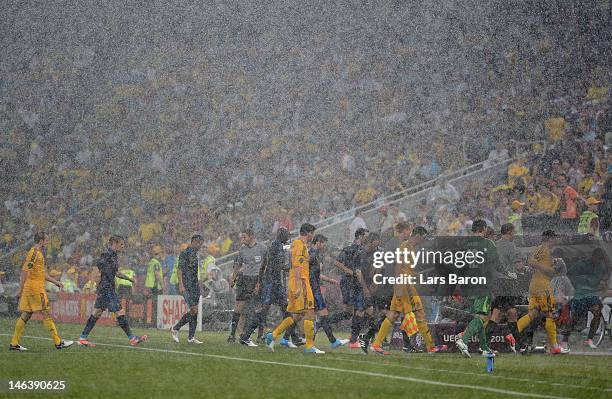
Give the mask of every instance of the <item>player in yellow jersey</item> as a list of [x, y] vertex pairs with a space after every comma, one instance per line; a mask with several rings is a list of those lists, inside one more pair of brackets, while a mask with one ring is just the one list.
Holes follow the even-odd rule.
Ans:
[[287, 284], [288, 300], [287, 312], [292, 314], [285, 318], [274, 331], [266, 333], [266, 342], [269, 348], [274, 351], [275, 340], [288, 328], [292, 326], [303, 319], [303, 328], [306, 339], [304, 353], [324, 354], [325, 353], [314, 346], [314, 328], [315, 308], [313, 292], [310, 285], [309, 266], [309, 258], [308, 245], [314, 236], [315, 227], [309, 223], [305, 223], [300, 228], [300, 235], [291, 245], [291, 259], [289, 275]]
[[557, 342], [557, 338], [556, 325], [553, 316], [555, 302], [550, 284], [554, 271], [553, 260], [551, 254], [551, 250], [555, 243], [556, 235], [554, 231], [547, 230], [542, 233], [542, 241], [541, 245], [537, 247], [528, 261], [529, 266], [534, 269], [529, 288], [528, 314], [519, 319], [517, 323], [517, 328], [520, 334], [528, 327], [532, 320], [536, 320], [540, 313], [544, 314], [545, 318], [545, 327], [551, 347], [550, 352], [553, 354], [564, 354], [569, 352], [569, 349], [560, 347]]
[[[445, 348], [434, 346], [433, 339], [429, 330], [422, 302], [420, 297], [413, 286], [408, 284], [404, 285], [396, 284], [394, 287], [394, 294], [386, 317], [383, 321], [371, 347], [374, 352], [380, 354], [387, 354], [382, 348], [382, 342], [391, 330], [394, 322], [400, 314], [414, 313], [416, 320], [418, 329], [425, 342], [426, 346], [428, 352], [436, 352]], [[427, 234], [427, 230], [421, 226], [415, 227], [411, 232], [409, 223], [405, 222], [401, 222], [396, 225], [395, 230], [396, 237], [401, 241], [400, 250], [403, 252], [405, 248], [409, 251], [414, 251], [424, 240]], [[397, 262], [395, 271], [396, 277], [404, 274], [408, 275], [412, 274], [411, 261], [401, 263]]]
[[19, 308], [21, 314], [16, 323], [15, 331], [10, 343], [9, 350], [24, 351], [28, 349], [20, 345], [20, 340], [24, 332], [26, 323], [28, 322], [34, 312], [41, 312], [43, 316], [43, 324], [49, 331], [55, 345], [57, 349], [61, 349], [66, 348], [72, 345], [73, 341], [63, 341], [59, 336], [53, 320], [50, 316], [49, 311], [50, 311], [49, 302], [45, 288], [45, 282], [48, 281], [61, 288], [63, 287], [62, 283], [51, 277], [46, 275], [45, 269], [44, 250], [49, 241], [48, 235], [42, 231], [35, 234], [34, 239], [35, 244], [28, 252], [22, 268], [20, 279], [20, 295]]

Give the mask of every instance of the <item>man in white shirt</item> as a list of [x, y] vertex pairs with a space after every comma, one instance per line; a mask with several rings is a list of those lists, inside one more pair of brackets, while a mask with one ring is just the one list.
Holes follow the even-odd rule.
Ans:
[[361, 216], [363, 214], [363, 210], [358, 208], [355, 212], [355, 217], [352, 221], [349, 227], [349, 237], [354, 237], [357, 230], [357, 229], [362, 228], [367, 230], [367, 226], [364, 220]]

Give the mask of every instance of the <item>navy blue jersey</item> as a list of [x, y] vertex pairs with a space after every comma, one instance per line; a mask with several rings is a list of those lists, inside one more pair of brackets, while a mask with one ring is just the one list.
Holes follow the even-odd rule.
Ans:
[[267, 252], [267, 259], [265, 262], [265, 268], [261, 277], [264, 283], [273, 283], [282, 284], [283, 276], [284, 271], [287, 269], [287, 263], [286, 254], [283, 248], [283, 243], [279, 240], [273, 240]]
[[106, 252], [104, 252], [96, 262], [96, 265], [100, 272], [100, 281], [97, 287], [97, 292], [115, 291], [115, 278], [119, 268], [118, 261], [118, 254], [109, 247]]
[[383, 248], [377, 247], [372, 251], [370, 252], [363, 248], [360, 249], [357, 254], [357, 260], [359, 271], [360, 269], [365, 282], [369, 287], [373, 282], [373, 276], [378, 273], [381, 273], [381, 271], [373, 267], [373, 263], [374, 253], [379, 251], [383, 251]]
[[321, 263], [320, 258], [320, 254], [318, 250], [314, 248], [309, 248], [309, 278], [311, 287], [313, 291], [318, 291], [320, 288]]
[[358, 243], [353, 242], [352, 244], [348, 246], [343, 248], [339, 254], [336, 260], [338, 261], [351, 270], [359, 269], [360, 265], [359, 262], [359, 258], [358, 254], [362, 247]]
[[198, 262], [197, 251], [190, 247], [189, 247], [180, 253], [178, 265], [182, 276], [183, 287], [184, 286], [186, 290], [192, 290], [198, 288]]

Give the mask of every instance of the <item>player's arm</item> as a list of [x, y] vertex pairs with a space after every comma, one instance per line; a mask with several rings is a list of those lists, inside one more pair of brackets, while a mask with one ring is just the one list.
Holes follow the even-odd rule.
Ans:
[[305, 246], [300, 242], [302, 241], [296, 240], [292, 246], [291, 260], [291, 264], [294, 270], [294, 276], [295, 296], [299, 296], [301, 294], [302, 280], [302, 271], [306, 266], [307, 268], [305, 254], [306, 250]]
[[242, 266], [243, 264], [240, 252], [239, 252], [234, 261], [232, 274], [230, 277], [230, 285], [234, 286], [238, 277], [238, 276], [242, 271]]
[[354, 276], [355, 275], [353, 271], [345, 265], [345, 255], [344, 250], [338, 257], [334, 263], [334, 264], [341, 272], [350, 276]]
[[28, 276], [28, 271], [24, 270], [22, 270], [20, 274], [20, 283], [19, 296], [21, 296], [25, 282]]
[[339, 283], [339, 281], [330, 277], [321, 274], [320, 277], [321, 281], [324, 281], [333, 284], [338, 285]]

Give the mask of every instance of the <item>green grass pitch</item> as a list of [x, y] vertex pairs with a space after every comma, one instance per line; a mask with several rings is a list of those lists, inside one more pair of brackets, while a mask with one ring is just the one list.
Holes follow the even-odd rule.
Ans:
[[[360, 351], [343, 348], [331, 352], [323, 333], [317, 337], [317, 346], [328, 353], [320, 356], [306, 355], [299, 350], [279, 348], [272, 354], [267, 347], [251, 348], [225, 343], [225, 335], [206, 332], [197, 335], [205, 344], [198, 346], [186, 344], [186, 332], [181, 332], [182, 343], [172, 342], [168, 331], [135, 329], [135, 333], [149, 334], [149, 341], [136, 348], [130, 347], [122, 331], [117, 328], [96, 326], [90, 338], [99, 345], [92, 348], [74, 347], [60, 351], [55, 349], [41, 323], [32, 320], [28, 325], [22, 343], [30, 351], [23, 353], [9, 352], [8, 347], [14, 320], [1, 319], [0, 380], [67, 380], [68, 391], [60, 393], [14, 393], [0, 392], [0, 397], [127, 398], [281, 398], [285, 399], [318, 398], [471, 398], [539, 397], [544, 398], [612, 398], [612, 356], [500, 355], [495, 361], [494, 374], [487, 374], [484, 358], [476, 355], [467, 360], [456, 354], [405, 354], [393, 351], [391, 356], [365, 355]], [[59, 333], [66, 339], [76, 339], [83, 326], [58, 323]]]

